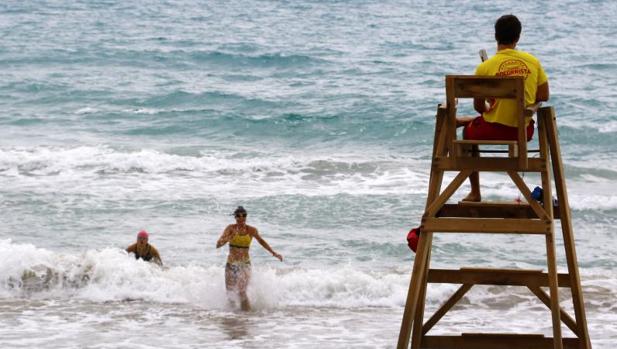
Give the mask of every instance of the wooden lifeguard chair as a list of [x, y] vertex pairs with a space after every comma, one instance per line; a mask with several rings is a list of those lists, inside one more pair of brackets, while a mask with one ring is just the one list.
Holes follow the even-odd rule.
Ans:
[[[524, 118], [534, 113], [524, 107], [524, 80], [520, 77], [508, 77], [450, 76], [446, 77], [446, 105], [438, 106], [427, 203], [422, 220], [420, 240], [414, 262], [398, 343], [398, 349], [408, 348], [410, 340], [412, 349], [427, 348], [486, 349], [491, 348], [518, 349], [565, 348], [590, 349], [591, 345], [587, 326], [570, 213], [554, 111], [551, 106], [537, 109], [539, 157], [528, 157]], [[445, 336], [426, 335], [433, 327], [474, 285], [509, 285], [526, 287], [549, 308], [552, 316], [553, 338], [541, 334], [484, 334], [480, 333]], [[548, 273], [541, 270], [463, 268], [458, 270], [430, 269], [431, 247], [434, 233], [540, 234], [545, 236]], [[480, 141], [458, 140], [456, 134], [456, 102], [457, 98], [506, 98], [515, 99], [519, 113], [518, 141]], [[508, 174], [527, 202], [460, 202], [452, 205], [446, 202], [473, 171], [504, 172]], [[423, 323], [427, 283], [453, 283], [462, 285], [427, 321]], [[557, 273], [554, 219], [561, 221], [568, 273]], [[531, 172], [540, 174], [543, 192], [542, 201], [535, 200], [519, 172]], [[575, 315], [574, 319], [559, 305], [558, 287], [570, 287]], [[487, 145], [507, 147], [500, 155], [490, 150], [487, 156], [478, 149]], [[441, 191], [445, 171], [457, 171], [458, 175]], [[573, 332], [576, 337], [562, 339], [561, 322]], [[558, 201], [556, 205], [552, 201], [551, 167]], [[541, 288], [549, 287], [549, 295]]]

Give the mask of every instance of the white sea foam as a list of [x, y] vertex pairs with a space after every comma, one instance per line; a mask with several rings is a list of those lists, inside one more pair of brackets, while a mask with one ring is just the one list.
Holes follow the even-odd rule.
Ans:
[[[134, 259], [121, 250], [113, 248], [98, 250], [88, 250], [80, 254], [56, 253], [27, 244], [16, 244], [8, 240], [0, 240], [0, 252], [2, 263], [0, 270], [0, 296], [5, 297], [43, 297], [76, 298], [98, 302], [138, 299], [163, 303], [187, 303], [208, 309], [225, 309], [226, 297], [222, 267], [193, 265], [171, 267], [162, 269], [155, 265]], [[348, 307], [381, 306], [401, 306], [404, 301], [404, 291], [407, 285], [406, 275], [397, 274], [383, 274], [364, 272], [349, 266], [329, 271], [317, 269], [274, 269], [266, 267], [254, 267], [249, 295], [254, 301], [256, 307], [268, 309], [289, 306], [325, 306]]]
[[[57, 253], [27, 244], [17, 244], [7, 240], [0, 240], [0, 296], [6, 298], [27, 296], [33, 298], [70, 298], [98, 302], [130, 300], [142, 300], [163, 303], [186, 303], [206, 309], [223, 309], [227, 307], [222, 266], [189, 265], [164, 268], [132, 258], [123, 251], [115, 248], [88, 250], [79, 254]], [[257, 309], [274, 309], [295, 306], [356, 308], [371, 307], [403, 307], [409, 280], [409, 269], [387, 272], [374, 272], [362, 270], [350, 264], [331, 269], [254, 267], [249, 295]], [[602, 302], [617, 288], [617, 278], [615, 273], [590, 269], [585, 272], [583, 285], [590, 295], [588, 299], [591, 307], [600, 311]], [[484, 307], [499, 303], [506, 308], [534, 296], [523, 291], [514, 291], [515, 298], [492, 291], [498, 288], [481, 288], [469, 294], [464, 303]], [[431, 285], [429, 305], [433, 307], [457, 288], [453, 285]]]
[[[230, 150], [204, 151], [195, 155], [180, 155], [152, 149], [116, 149], [103, 145], [70, 147], [43, 146], [0, 149], [0, 181], [8, 192], [32, 191], [38, 195], [53, 195], [59, 190], [64, 194], [88, 195], [108, 200], [118, 200], [146, 198], [184, 199], [233, 193], [237, 197], [258, 197], [272, 194], [273, 190], [280, 195], [334, 195], [342, 193], [356, 195], [399, 195], [402, 191], [412, 194], [425, 194], [428, 183], [428, 164], [426, 160], [402, 156], [394, 158], [375, 152], [363, 154], [348, 153], [320, 154], [281, 154], [266, 153], [246, 159], [238, 158], [238, 153]], [[571, 207], [576, 210], [613, 210], [617, 208], [617, 195], [613, 195], [611, 180], [589, 173], [568, 182]], [[516, 187], [506, 175], [482, 174], [483, 196], [499, 200], [515, 200], [522, 199]], [[573, 161], [577, 167], [587, 166], [593, 170], [593, 165], [580, 161]], [[458, 200], [467, 192], [464, 188], [455, 194], [453, 200]], [[528, 184], [533, 188], [533, 178]]]
[[392, 158], [380, 153], [369, 157], [358, 154], [275, 154], [267, 153], [249, 158], [239, 158], [237, 152], [227, 151], [203, 152], [197, 155], [179, 155], [151, 149], [119, 150], [104, 146], [58, 147], [39, 146], [31, 148], [0, 149], [0, 181], [10, 181], [14, 190], [28, 188], [43, 192], [62, 188], [64, 193], [79, 192], [113, 196], [135, 194], [135, 180], [140, 182], [139, 190], [151, 193], [162, 190], [164, 194], [181, 193], [190, 197], [198, 192], [202, 195], [224, 192], [234, 192], [239, 195], [269, 195], [275, 186], [278, 194], [289, 194], [318, 195], [343, 193], [360, 194], [365, 193], [376, 194], [399, 193], [401, 189], [418, 190], [427, 177], [425, 171], [412, 170], [421, 161], [413, 158]]

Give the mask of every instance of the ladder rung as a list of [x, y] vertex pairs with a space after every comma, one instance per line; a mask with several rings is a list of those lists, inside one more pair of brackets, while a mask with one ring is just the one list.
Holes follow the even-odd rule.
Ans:
[[462, 144], [481, 145], [517, 145], [518, 143], [517, 141], [499, 140], [466, 140], [462, 139], [464, 140], [454, 140], [453, 142], [456, 144]]
[[[553, 349], [553, 338], [541, 335], [527, 334], [463, 334], [460, 336], [423, 336], [420, 347], [424, 349], [448, 349], [452, 348], [461, 349]], [[563, 349], [575, 349], [579, 348], [580, 339], [576, 338], [562, 338]]]
[[[503, 154], [507, 154], [510, 152], [507, 150], [489, 149], [480, 149], [479, 148], [478, 153], [490, 153]], [[538, 153], [541, 151], [538, 149], [535, 149], [531, 150], [527, 150], [527, 153]]]
[[422, 218], [422, 231], [446, 233], [495, 233], [518, 234], [549, 234], [551, 230], [551, 222], [537, 219], [494, 218], [451, 218], [442, 217], [438, 218]]
[[506, 202], [500, 203], [490, 202], [492, 203], [484, 202], [477, 203], [475, 202], [460, 202], [457, 204], [446, 204], [436, 213], [437, 217], [472, 217], [495, 218], [538, 218], [536, 214], [527, 203], [522, 203]]
[[[472, 284], [475, 285], [500, 285], [517, 286], [540, 287], [549, 287], [548, 274], [538, 270], [512, 269], [470, 268], [462, 268], [458, 270], [452, 269], [430, 269], [427, 280], [430, 283]], [[558, 287], [571, 287], [569, 274], [561, 273], [558, 276]]]
[[[504, 201], [500, 202], [494, 201], [470, 202], [466, 201], [461, 201], [456, 204], [446, 204], [437, 212], [437, 217], [472, 217], [495, 218], [538, 218], [536, 214], [527, 202], [522, 202]], [[560, 210], [558, 206], [553, 205], [553, 213], [555, 219], [560, 219]]]
[[528, 167], [522, 168], [518, 162], [518, 158], [494, 157], [484, 157], [472, 158], [474, 157], [456, 158], [438, 157], [433, 159], [433, 165], [440, 169], [447, 171], [459, 171], [465, 169], [471, 169], [479, 171], [504, 172], [505, 171], [530, 172], [540, 172], [547, 171], [546, 162], [544, 159], [536, 158], [528, 158]]

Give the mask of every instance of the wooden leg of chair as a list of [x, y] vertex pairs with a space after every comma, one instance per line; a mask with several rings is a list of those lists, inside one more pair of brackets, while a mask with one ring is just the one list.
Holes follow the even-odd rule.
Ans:
[[554, 227], [551, 228], [551, 233], [546, 235], [547, 261], [551, 303], [551, 308], [553, 328], [553, 337], [554, 349], [563, 349], [561, 330], [560, 308], [558, 290], [558, 281], [556, 259], [554, 236]]
[[555, 120], [554, 108], [548, 108], [543, 110], [539, 114], [544, 122], [548, 138], [552, 165], [557, 197], [559, 205], [561, 223], [568, 270], [570, 276], [571, 290], [576, 322], [578, 329], [578, 335], [582, 344], [581, 348], [586, 349], [591, 349], [591, 344], [587, 324], [582, 289], [578, 267], [574, 236], [572, 227], [570, 210], [560, 148]]
[[[428, 274], [430, 268], [431, 248], [428, 252], [427, 259], [423, 272], [421, 284], [421, 289], [419, 295], [415, 317], [414, 319], [412, 335], [411, 346], [412, 349], [419, 349], [420, 347], [423, 335], [423, 323], [425, 307], [427, 286], [427, 282]], [[432, 241], [428, 243], [432, 246]]]
[[408, 349], [413, 321], [417, 309], [417, 305], [420, 292], [422, 286], [423, 274], [431, 246], [432, 242], [432, 232], [422, 232], [419, 242], [417, 253], [414, 262], [408, 294], [399, 336], [397, 348], [400, 349]]
[[[554, 215], [552, 201], [552, 192], [549, 167], [547, 162], [545, 169], [541, 172], [541, 176], [543, 191], [543, 198], [544, 208], [551, 222], [551, 226], [550, 233], [546, 235], [547, 262], [550, 293], [550, 307], [552, 316], [553, 330], [553, 345], [555, 349], [563, 349], [561, 330], [561, 325], [560, 310], [558, 294], [558, 286], [557, 265], [555, 247], [555, 242]], [[546, 116], [539, 116], [539, 140], [542, 157], [546, 157], [548, 145], [548, 133], [550, 130], [546, 128]]]

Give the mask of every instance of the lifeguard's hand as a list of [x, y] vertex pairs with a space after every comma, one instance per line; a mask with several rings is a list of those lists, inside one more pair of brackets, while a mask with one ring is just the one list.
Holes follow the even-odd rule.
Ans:
[[283, 259], [283, 256], [275, 252], [271, 253], [273, 254], [273, 256], [280, 260], [282, 263]]

